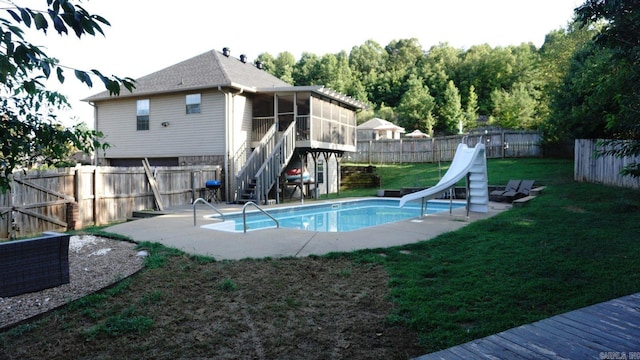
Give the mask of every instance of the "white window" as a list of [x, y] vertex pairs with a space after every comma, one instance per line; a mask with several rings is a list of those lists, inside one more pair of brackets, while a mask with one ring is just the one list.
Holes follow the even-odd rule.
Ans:
[[149, 130], [149, 99], [143, 99], [141, 100], [137, 100], [137, 130]]
[[199, 113], [201, 112], [201, 94], [197, 93], [199, 94], [190, 94], [186, 95], [186, 114], [190, 114]]
[[324, 160], [318, 160], [317, 169], [317, 181], [319, 184], [324, 183], [325, 165], [325, 164]]

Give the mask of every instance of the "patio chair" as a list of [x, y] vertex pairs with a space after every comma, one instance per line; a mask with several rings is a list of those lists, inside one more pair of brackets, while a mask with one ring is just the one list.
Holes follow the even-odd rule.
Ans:
[[502, 195], [508, 202], [512, 202], [514, 200], [522, 198], [529, 195], [530, 192], [534, 185], [535, 181], [533, 180], [523, 180], [518, 187], [518, 189], [514, 191], [507, 191]]
[[497, 197], [502, 197], [505, 192], [516, 191], [517, 191], [519, 186], [520, 186], [521, 180], [509, 180], [505, 188], [500, 190], [498, 189], [490, 192], [490, 196]]

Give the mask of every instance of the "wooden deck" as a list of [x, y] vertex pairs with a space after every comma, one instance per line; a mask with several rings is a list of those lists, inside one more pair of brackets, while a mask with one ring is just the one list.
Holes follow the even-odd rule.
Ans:
[[496, 334], [447, 349], [415, 358], [415, 360], [450, 359], [640, 359], [640, 293], [627, 296], [562, 314], [530, 324], [521, 326]]

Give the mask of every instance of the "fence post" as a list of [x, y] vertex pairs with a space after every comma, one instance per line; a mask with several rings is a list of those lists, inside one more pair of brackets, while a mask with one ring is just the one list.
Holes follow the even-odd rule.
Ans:
[[67, 220], [69, 228], [75, 230], [83, 228], [83, 215], [84, 213], [82, 204], [84, 199], [83, 196], [83, 188], [84, 190], [83, 182], [82, 167], [76, 167], [74, 174], [74, 194], [75, 204], [67, 208], [68, 214], [68, 218]]
[[14, 186], [13, 181], [13, 177], [11, 174], [9, 177], [9, 181], [12, 185], [10, 189], [7, 190], [5, 194], [0, 194], [0, 238], [10, 238], [12, 233], [12, 208], [13, 204], [12, 200], [13, 198], [12, 193]]
[[99, 186], [101, 188], [102, 182], [100, 178], [101, 174], [97, 165], [94, 170], [93, 177], [93, 182], [92, 186], [93, 194], [93, 212], [92, 216], [95, 225], [101, 225], [100, 220], [98, 217], [99, 212], [98, 209], [100, 202], [100, 195], [98, 192]]
[[70, 202], [66, 204], [66, 211], [67, 215], [66, 220], [67, 226], [67, 230], [77, 230], [82, 228], [82, 223], [83, 222], [79, 221], [80, 217], [80, 209], [77, 202]]
[[504, 159], [506, 155], [505, 140], [505, 132], [503, 129], [501, 132], [501, 149], [502, 147], [501, 154], [501, 158]]

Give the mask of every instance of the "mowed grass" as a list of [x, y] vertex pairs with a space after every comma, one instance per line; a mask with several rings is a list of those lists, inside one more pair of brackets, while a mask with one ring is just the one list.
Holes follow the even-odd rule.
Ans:
[[[488, 159], [487, 164], [487, 173], [490, 186], [504, 186], [511, 179], [532, 179], [536, 181], [536, 186], [558, 184], [573, 182], [573, 161], [565, 159], [526, 158], [522, 159]], [[375, 171], [381, 178], [381, 189], [400, 189], [404, 187], [429, 187], [435, 185], [448, 169], [450, 163], [399, 164], [375, 164]], [[376, 196], [377, 188], [366, 188], [364, 189], [355, 189], [343, 190], [339, 194], [330, 194], [329, 198], [346, 197]], [[465, 186], [463, 179], [457, 185]], [[326, 199], [327, 195], [322, 194], [321, 198]], [[344, 167], [351, 164], [343, 164]]]
[[[640, 291], [640, 244], [637, 240], [640, 233], [640, 192], [631, 190], [572, 181], [573, 164], [564, 160], [525, 159], [521, 160], [493, 160], [488, 163], [491, 184], [504, 184], [510, 179], [533, 179], [547, 187], [543, 194], [520, 208], [515, 208], [490, 219], [473, 223], [458, 231], [444, 234], [430, 241], [388, 249], [379, 249], [332, 255], [338, 257], [346, 257], [357, 262], [372, 262], [384, 264], [391, 276], [390, 293], [397, 307], [391, 319], [415, 329], [427, 351], [435, 351], [564, 312]], [[379, 170], [393, 187], [404, 184], [392, 166], [380, 166]], [[411, 166], [403, 165], [404, 173], [413, 180], [415, 173]]]

